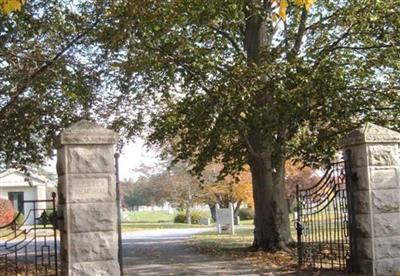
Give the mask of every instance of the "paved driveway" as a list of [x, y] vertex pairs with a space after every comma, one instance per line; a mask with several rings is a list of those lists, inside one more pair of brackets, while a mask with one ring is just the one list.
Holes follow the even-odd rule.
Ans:
[[125, 275], [261, 275], [246, 263], [237, 261], [232, 261], [221, 258], [217, 258], [207, 255], [198, 253], [195, 249], [185, 243], [190, 236], [197, 233], [208, 231], [210, 229], [170, 229], [154, 230], [126, 233], [123, 236], [124, 271]]

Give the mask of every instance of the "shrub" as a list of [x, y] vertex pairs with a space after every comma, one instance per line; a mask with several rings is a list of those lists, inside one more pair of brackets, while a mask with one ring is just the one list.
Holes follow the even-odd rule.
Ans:
[[185, 223], [186, 219], [186, 214], [181, 212], [177, 214], [174, 218], [174, 223]]
[[239, 209], [239, 216], [240, 220], [249, 220], [254, 219], [254, 210], [250, 208], [242, 208], [244, 209]]
[[39, 218], [40, 219], [40, 223], [44, 225], [54, 225], [56, 222], [56, 212], [53, 211], [53, 209], [45, 209], [41, 214]]
[[200, 223], [200, 219], [204, 217], [203, 213], [198, 211], [192, 211], [191, 214], [191, 223], [194, 224], [198, 224]]
[[[209, 212], [207, 212], [196, 210], [192, 210], [191, 213], [191, 223], [194, 224], [199, 224], [201, 218], [209, 218], [210, 216]], [[182, 212], [179, 212], [174, 218], [174, 223], [186, 223], [186, 213]]]
[[12, 222], [12, 221], [14, 217], [14, 209], [11, 202], [9, 200], [5, 199], [0, 199], [0, 226], [4, 226]]

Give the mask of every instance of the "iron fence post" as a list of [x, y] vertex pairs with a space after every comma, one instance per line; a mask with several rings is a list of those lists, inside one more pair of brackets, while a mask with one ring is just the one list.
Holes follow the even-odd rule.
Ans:
[[[54, 252], [55, 262], [55, 274], [56, 276], [59, 274], [58, 267], [58, 261], [57, 238], [57, 223], [53, 223], [52, 226], [53, 226], [54, 244]], [[53, 191], [51, 195], [52, 197], [52, 207], [53, 215], [56, 215], [56, 193], [54, 192]]]
[[303, 258], [302, 253], [303, 253], [302, 246], [302, 242], [301, 238], [302, 232], [302, 228], [300, 220], [300, 213], [301, 209], [300, 205], [299, 186], [297, 183], [296, 187], [296, 191], [297, 209], [296, 228], [297, 236], [297, 240], [298, 258], [298, 265], [301, 266], [302, 266], [303, 262]]
[[122, 276], [123, 274], [123, 263], [122, 244], [121, 223], [121, 208], [120, 191], [119, 170], [119, 153], [115, 153], [114, 155], [115, 161], [115, 165], [116, 185], [116, 197], [117, 205], [118, 219], [117, 217], [118, 223], [118, 257], [120, 268], [120, 275]]
[[299, 186], [299, 184], [297, 184], [296, 187], [296, 191], [297, 211], [296, 226], [297, 238], [297, 248], [298, 262], [299, 266], [302, 266], [303, 264], [303, 250], [301, 241], [302, 227], [300, 221], [300, 213], [301, 209], [300, 205]]

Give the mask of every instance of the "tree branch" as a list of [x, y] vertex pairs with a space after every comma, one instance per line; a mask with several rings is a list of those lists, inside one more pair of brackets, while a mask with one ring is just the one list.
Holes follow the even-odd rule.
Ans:
[[170, 53], [165, 50], [161, 47], [152, 47], [146, 44], [144, 45], [150, 49], [151, 49], [155, 50], [168, 57], [171, 61], [177, 65], [182, 67], [185, 71], [197, 80], [197, 82], [204, 91], [208, 93], [210, 92], [210, 90], [202, 81], [198, 79], [199, 74], [192, 69], [189, 65], [183, 62]]
[[224, 37], [230, 42], [232, 46], [236, 51], [238, 54], [245, 58], [246, 58], [246, 54], [242, 48], [229, 33], [225, 31], [215, 27], [211, 26], [208, 26], [213, 30], [218, 34], [219, 34]]
[[394, 46], [393, 44], [379, 44], [377, 45], [367, 46], [361, 47], [363, 46], [337, 46], [332, 49], [333, 50], [347, 49], [354, 50], [368, 50], [375, 49], [386, 48], [390, 48]]
[[298, 30], [296, 36], [294, 45], [290, 52], [289, 56], [289, 60], [293, 58], [299, 53], [301, 45], [306, 29], [306, 25], [308, 14], [307, 8], [303, 7], [301, 15], [301, 17]]
[[43, 73], [47, 70], [53, 65], [69, 50], [100, 22], [99, 17], [95, 21], [90, 28], [80, 34], [79, 34], [69, 41], [66, 44], [53, 58], [47, 61], [39, 68], [31, 74], [28, 77], [23, 83], [15, 88], [15, 92], [11, 95], [10, 99], [6, 105], [1, 108], [0, 113], [0, 118], [5, 118], [10, 110], [16, 102], [20, 95], [22, 95], [32, 82]]
[[[237, 115], [232, 117], [232, 120], [234, 124], [235, 124], [240, 136], [244, 142], [247, 149], [250, 155], [251, 156], [255, 157], [259, 156], [254, 150], [245, 132], [245, 127], [241, 123], [239, 119], [236, 119], [241, 116], [238, 113]], [[235, 113], [237, 113], [236, 111]]]

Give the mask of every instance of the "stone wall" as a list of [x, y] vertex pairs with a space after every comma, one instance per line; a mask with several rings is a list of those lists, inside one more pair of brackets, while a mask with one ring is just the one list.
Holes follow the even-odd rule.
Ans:
[[355, 176], [353, 183], [355, 218], [355, 235], [357, 263], [361, 272], [366, 275], [399, 275], [400, 271], [400, 167], [399, 152], [400, 134], [385, 128], [372, 124], [366, 124], [365, 126], [350, 133], [343, 141], [343, 149], [351, 151], [351, 157], [352, 169]]
[[116, 189], [115, 185], [114, 146], [117, 140], [117, 136], [113, 131], [101, 128], [87, 121], [80, 121], [61, 133], [56, 143], [58, 150], [57, 161], [59, 205], [58, 209], [64, 219], [60, 228], [61, 240], [61, 275], [75, 276], [112, 275], [120, 275], [120, 269], [118, 261], [118, 245]]

